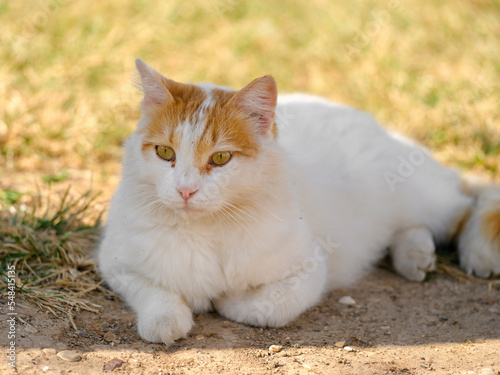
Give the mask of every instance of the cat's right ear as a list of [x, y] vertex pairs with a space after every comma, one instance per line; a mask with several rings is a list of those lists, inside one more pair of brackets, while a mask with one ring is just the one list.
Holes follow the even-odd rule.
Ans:
[[167, 87], [169, 80], [151, 68], [143, 61], [138, 58], [135, 61], [136, 67], [140, 77], [140, 82], [137, 83], [138, 87], [142, 90], [144, 96], [142, 104], [143, 110], [147, 110], [153, 107], [165, 105], [174, 101], [173, 97]]

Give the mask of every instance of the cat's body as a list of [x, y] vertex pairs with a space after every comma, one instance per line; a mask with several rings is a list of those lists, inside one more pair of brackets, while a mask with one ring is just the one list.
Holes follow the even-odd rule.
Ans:
[[[398, 231], [423, 226], [428, 228], [438, 242], [445, 241], [452, 221], [472, 203], [472, 198], [459, 191], [461, 182], [457, 173], [441, 166], [421, 147], [402, 138], [388, 133], [380, 127], [370, 115], [353, 109], [329, 103], [317, 98], [299, 95], [284, 98], [282, 106], [278, 105], [277, 113], [284, 112], [289, 119], [290, 125], [281, 127], [278, 140], [286, 151], [294, 167], [292, 173], [294, 182], [298, 188], [301, 206], [305, 212], [304, 216], [315, 238], [333, 238], [337, 248], [328, 258], [329, 288], [345, 286], [363, 274], [367, 267], [384, 255]], [[403, 275], [413, 280], [423, 279], [425, 272]], [[420, 266], [424, 270], [432, 260], [433, 250]], [[292, 150], [301, 150], [294, 154]]]
[[[479, 215], [474, 215], [474, 195], [464, 193], [459, 175], [439, 165], [425, 150], [409, 141], [386, 132], [367, 114], [313, 97], [297, 95], [281, 98], [276, 107], [276, 87], [271, 77], [262, 77], [238, 92], [208, 84], [184, 85], [163, 78], [139, 60], [138, 65], [144, 91], [143, 116], [136, 131], [127, 142], [123, 179], [113, 200], [99, 256], [100, 268], [109, 283], [137, 311], [139, 332], [145, 340], [168, 343], [186, 335], [192, 325], [192, 312], [205, 312], [214, 308], [227, 318], [254, 325], [282, 326], [319, 301], [322, 295], [332, 288], [349, 285], [364, 274], [390, 248], [396, 270], [411, 280], [422, 280], [434, 266], [434, 241], [445, 241], [465, 227], [460, 250], [464, 268], [484, 276], [500, 271], [500, 191], [488, 186], [476, 194], [486, 195]], [[482, 221], [487, 216], [492, 218], [491, 231], [486, 233]]]

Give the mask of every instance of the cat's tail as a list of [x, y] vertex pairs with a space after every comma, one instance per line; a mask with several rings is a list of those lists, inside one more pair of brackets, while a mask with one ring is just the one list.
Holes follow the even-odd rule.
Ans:
[[492, 184], [472, 178], [464, 177], [462, 181], [462, 193], [473, 198], [473, 203], [460, 212], [450, 229], [450, 237], [457, 244], [461, 268], [466, 272], [484, 278], [500, 274], [500, 184]]

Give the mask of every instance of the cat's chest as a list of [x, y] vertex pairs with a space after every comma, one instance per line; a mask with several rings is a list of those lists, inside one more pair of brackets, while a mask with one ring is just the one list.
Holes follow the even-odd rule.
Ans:
[[[237, 291], [243, 291], [255, 286], [271, 282], [289, 270], [291, 265], [304, 250], [303, 237], [306, 233], [296, 228], [280, 229], [273, 232], [269, 231], [270, 226], [263, 222], [263, 228], [259, 228], [254, 232], [250, 233], [227, 230], [213, 231], [174, 227], [150, 229], [140, 232], [139, 236], [134, 236], [134, 244], [128, 243], [127, 247], [132, 251], [128, 257], [141, 274], [166, 290], [181, 295], [196, 313], [211, 310], [211, 301], [226, 293]], [[256, 233], [266, 233], [267, 235], [257, 235]]]
[[146, 276], [169, 291], [181, 294], [194, 309], [203, 311], [210, 308], [210, 300], [218, 296], [228, 289], [230, 283], [225, 272], [227, 263], [221, 251], [222, 241], [202, 233], [172, 229], [173, 230], [153, 231], [143, 235], [144, 242], [139, 252], [140, 259], [138, 263], [142, 265]]

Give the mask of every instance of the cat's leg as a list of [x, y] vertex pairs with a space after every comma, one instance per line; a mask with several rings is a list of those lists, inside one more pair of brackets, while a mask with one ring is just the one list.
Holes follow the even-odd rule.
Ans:
[[461, 266], [467, 273], [476, 275], [485, 278], [494, 275], [500, 274], [500, 185], [493, 185], [485, 187], [478, 192], [476, 202], [459, 238], [458, 245]]
[[221, 315], [238, 322], [256, 326], [281, 327], [296, 319], [301, 313], [318, 303], [322, 295], [326, 276], [325, 263], [311, 259], [310, 268], [302, 270], [280, 281], [263, 285], [257, 288], [245, 291], [232, 293], [214, 301], [214, 306]]
[[393, 266], [399, 274], [411, 281], [423, 281], [427, 271], [431, 271], [435, 269], [435, 246], [432, 233], [428, 228], [419, 226], [406, 229], [397, 232], [390, 247], [390, 253], [392, 258]]
[[104, 273], [107, 278], [108, 284], [123, 297], [128, 304], [134, 309], [137, 315], [138, 333], [144, 340], [156, 343], [172, 344], [177, 339], [184, 338], [193, 326], [192, 313], [189, 307], [181, 296], [167, 291], [151, 284], [144, 278], [139, 275], [121, 270], [115, 269]]

